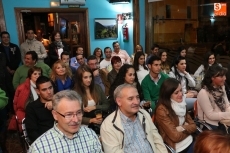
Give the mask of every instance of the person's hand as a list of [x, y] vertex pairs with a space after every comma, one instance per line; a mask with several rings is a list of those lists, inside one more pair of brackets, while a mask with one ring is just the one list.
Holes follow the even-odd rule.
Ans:
[[186, 76], [188, 73], [189, 72], [183, 71], [183, 72]]
[[98, 69], [94, 71], [93, 72], [94, 77], [95, 76], [99, 76], [99, 70]]
[[195, 96], [193, 92], [189, 92], [186, 94], [186, 98], [194, 98], [194, 96]]
[[178, 132], [183, 132], [184, 130], [185, 129], [181, 126], [177, 126], [176, 128]]
[[47, 102], [45, 104], [45, 108], [49, 109], [47, 110], [52, 110], [52, 101]]
[[82, 109], [86, 112], [91, 112], [91, 111], [96, 109], [96, 106], [88, 106]]
[[97, 118], [94, 118], [90, 119], [89, 123], [101, 124], [103, 119], [102, 118], [98, 119]]

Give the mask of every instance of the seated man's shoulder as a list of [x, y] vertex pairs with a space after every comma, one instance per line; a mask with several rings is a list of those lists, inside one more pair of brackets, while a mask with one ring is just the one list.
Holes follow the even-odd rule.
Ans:
[[160, 73], [163, 79], [166, 79], [170, 77], [168, 75], [164, 73]]
[[110, 115], [106, 117], [102, 123], [102, 127], [103, 126], [109, 125], [110, 127], [110, 124], [114, 124], [112, 122], [115, 116], [115, 110], [114, 112], [110, 114]]
[[144, 81], [145, 82], [149, 81], [150, 77], [150, 74], [147, 74], [142, 81], [143, 82]]

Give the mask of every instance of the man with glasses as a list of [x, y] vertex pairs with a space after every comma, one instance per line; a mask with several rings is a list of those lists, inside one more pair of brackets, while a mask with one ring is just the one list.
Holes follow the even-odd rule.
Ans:
[[105, 92], [105, 87], [104, 85], [101, 77], [100, 74], [99, 64], [97, 59], [96, 56], [92, 55], [90, 55], [87, 59], [87, 64], [89, 67], [93, 72], [94, 78], [94, 82], [99, 85], [100, 85], [103, 91]]
[[36, 140], [31, 146], [28, 153], [36, 153], [40, 152], [49, 153], [72, 153], [76, 152], [81, 153], [102, 153], [101, 144], [95, 132], [87, 127], [81, 125], [83, 113], [81, 105], [82, 101], [81, 100], [82, 98], [75, 91], [71, 90], [63, 90], [54, 95], [52, 100], [53, 108], [52, 112], [54, 119], [55, 117], [56, 122], [52, 128]]
[[122, 62], [122, 64], [126, 64], [124, 63], [129, 64], [130, 64], [131, 60], [130, 62], [131, 59], [127, 52], [124, 50], [120, 49], [120, 45], [119, 45], [118, 41], [114, 42], [113, 41], [113, 45], [112, 43], [114, 50], [112, 53], [112, 57], [115, 56], [119, 56], [121, 58]]
[[37, 80], [36, 83], [36, 87], [37, 87], [36, 91], [39, 97], [38, 99], [31, 103], [27, 104], [25, 114], [25, 123], [28, 136], [31, 142], [35, 141], [36, 139], [48, 130], [53, 127], [54, 121], [54, 119], [51, 112], [52, 108], [52, 101], [53, 95], [54, 93], [52, 84], [49, 78], [44, 76], [40, 76]]
[[47, 53], [45, 48], [43, 44], [39, 41], [35, 39], [35, 35], [33, 29], [31, 28], [29, 28], [26, 33], [26, 36], [27, 38], [25, 42], [21, 44], [20, 49], [21, 47], [21, 58], [24, 64], [24, 59], [26, 52], [31, 51], [35, 51], [38, 55], [38, 61], [44, 62], [44, 60], [47, 56]]

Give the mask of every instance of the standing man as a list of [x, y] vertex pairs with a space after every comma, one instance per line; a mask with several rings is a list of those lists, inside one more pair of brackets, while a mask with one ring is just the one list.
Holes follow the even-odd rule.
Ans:
[[150, 101], [151, 103], [151, 107], [154, 112], [156, 106], [157, 100], [158, 102], [160, 88], [162, 84], [168, 77], [167, 75], [161, 72], [161, 61], [160, 57], [156, 56], [152, 55], [148, 61], [148, 67], [150, 71], [151, 72], [147, 75], [145, 77], [142, 81], [141, 85], [145, 101]]
[[138, 153], [142, 152], [147, 153], [167, 153], [167, 150], [160, 135], [159, 134], [157, 129], [153, 123], [149, 113], [139, 107], [140, 101], [139, 95], [136, 87], [129, 84], [122, 84], [115, 89], [114, 94], [114, 98], [118, 105], [118, 109], [108, 116], [102, 123], [100, 132], [102, 140], [103, 147], [105, 152], [112, 153], [122, 152], [133, 153]]
[[43, 60], [47, 57], [47, 53], [45, 48], [43, 44], [39, 41], [35, 39], [35, 35], [33, 30], [34, 29], [31, 28], [27, 29], [26, 36], [27, 38], [25, 42], [21, 44], [21, 58], [24, 64], [24, 59], [26, 52], [31, 51], [35, 51], [37, 53], [38, 57], [38, 61], [43, 62], [45, 61]]
[[54, 119], [51, 112], [52, 108], [52, 100], [54, 93], [52, 84], [50, 79], [44, 76], [40, 76], [37, 80], [36, 83], [36, 87], [37, 87], [36, 91], [39, 97], [38, 99], [33, 102], [29, 103], [26, 107], [25, 112], [25, 123], [28, 136], [31, 142], [33, 142], [40, 136], [48, 130], [53, 127], [54, 121]]
[[15, 72], [13, 79], [13, 85], [15, 90], [18, 86], [19, 85], [25, 81], [27, 77], [28, 71], [31, 67], [36, 66], [41, 68], [42, 69], [42, 73], [44, 77], [45, 76], [49, 77], [51, 72], [51, 71], [50, 67], [43, 62], [37, 62], [38, 60], [38, 56], [35, 51], [28, 51], [25, 55], [24, 61], [25, 61], [24, 65], [21, 65]]
[[112, 56], [119, 56], [121, 58], [122, 62], [122, 64], [126, 64], [124, 63], [129, 64], [130, 64], [131, 60], [130, 62], [131, 59], [127, 52], [125, 50], [121, 50], [120, 47], [119, 43], [116, 41], [117, 42], [113, 42], [113, 45], [112, 43], [114, 50], [112, 53]]
[[1, 36], [0, 52], [4, 52], [6, 54], [7, 60], [7, 68], [6, 66], [8, 73], [9, 73], [13, 76], [14, 73], [19, 66], [19, 65], [21, 61], [21, 54], [19, 48], [16, 44], [10, 43], [10, 35], [7, 31], [3, 31], [2, 33], [1, 31], [0, 38]]
[[41, 153], [39, 152], [48, 153], [77, 153], [102, 153], [101, 144], [97, 136], [94, 131], [85, 126], [81, 126], [83, 111], [81, 105], [82, 104], [81, 97], [75, 91], [71, 90], [63, 90], [54, 95], [52, 102], [53, 108], [52, 113], [54, 118], [56, 122], [53, 127], [37, 139], [31, 146], [28, 153]]
[[104, 73], [105, 71], [106, 75], [112, 70], [111, 59], [112, 55], [111, 57], [112, 51], [110, 47], [105, 47], [104, 50], [105, 57], [100, 63], [100, 68]]
[[99, 66], [98, 60], [97, 60], [96, 56], [92, 55], [90, 55], [87, 59], [87, 64], [92, 71], [94, 76], [94, 82], [99, 85], [100, 85], [102, 89], [104, 92], [105, 94], [105, 87], [103, 83], [102, 79], [100, 75]]

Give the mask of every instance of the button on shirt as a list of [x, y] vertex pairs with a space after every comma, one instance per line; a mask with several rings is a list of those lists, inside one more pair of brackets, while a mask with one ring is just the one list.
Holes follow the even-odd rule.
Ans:
[[124, 152], [127, 153], [153, 153], [153, 151], [148, 141], [145, 133], [138, 117], [138, 116], [136, 117], [134, 121], [133, 121], [127, 117], [119, 110], [121, 115], [120, 115], [122, 123], [122, 125], [124, 129]]
[[72, 139], [69, 138], [62, 133], [57, 127], [57, 125], [53, 125], [55, 126], [49, 130], [36, 140], [31, 146], [28, 152], [29, 153], [41, 153], [39, 152], [48, 153], [102, 153], [101, 143], [100, 142], [95, 132], [90, 129], [86, 127], [81, 127], [78, 132], [74, 135]]

